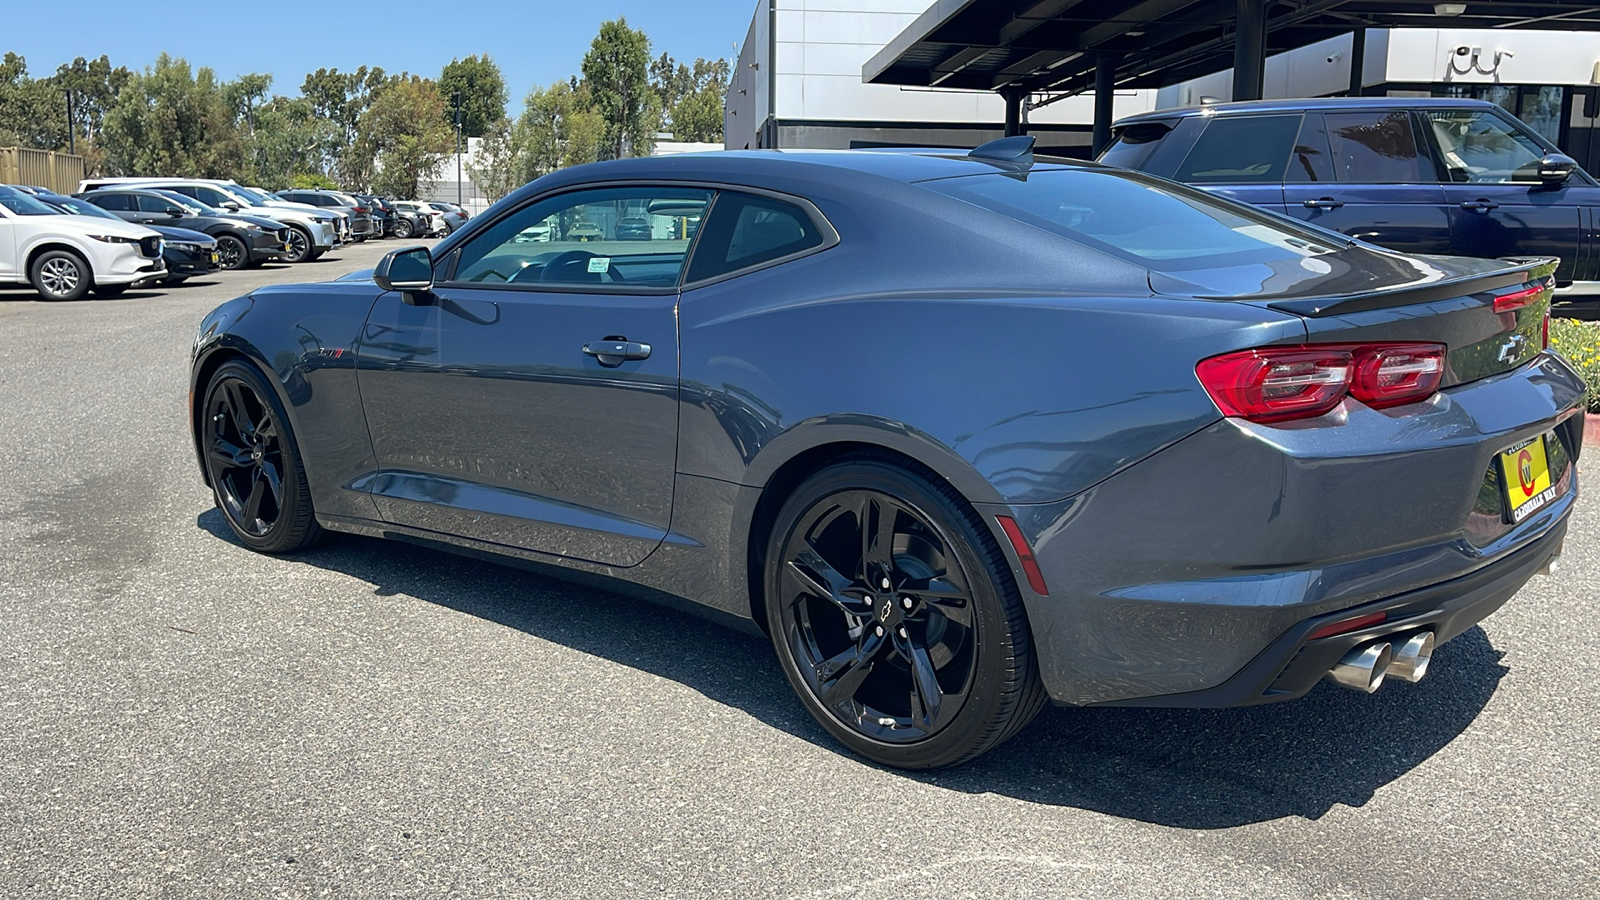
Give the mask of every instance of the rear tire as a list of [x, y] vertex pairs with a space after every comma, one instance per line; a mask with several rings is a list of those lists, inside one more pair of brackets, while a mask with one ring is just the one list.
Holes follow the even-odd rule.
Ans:
[[255, 366], [236, 360], [221, 365], [206, 387], [197, 428], [204, 464], [218, 506], [232, 531], [247, 546], [261, 553], [280, 554], [304, 550], [324, 534], [316, 519], [298, 446], [281, 402], [267, 380]]
[[396, 223], [394, 230], [394, 236], [400, 239], [407, 239], [411, 238], [413, 231], [413, 226], [409, 220], [402, 219]]
[[946, 483], [907, 469], [885, 453], [851, 455], [809, 477], [782, 506], [765, 550], [764, 588], [767, 619], [781, 668], [805, 707], [827, 731], [858, 754], [890, 767], [921, 769], [953, 766], [988, 752], [1023, 728], [1046, 703], [1028, 622], [1005, 556], [975, 511]]
[[70, 301], [82, 299], [93, 286], [92, 270], [86, 260], [75, 252], [66, 250], [49, 250], [35, 259], [29, 270], [30, 282], [43, 299], [51, 301]]

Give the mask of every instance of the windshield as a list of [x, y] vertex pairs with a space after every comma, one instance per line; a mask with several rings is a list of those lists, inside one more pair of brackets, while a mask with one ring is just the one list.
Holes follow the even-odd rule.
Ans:
[[5, 186], [0, 186], [0, 203], [13, 214], [25, 216], [54, 215], [62, 215], [60, 211], [38, 200], [32, 196]]
[[120, 220], [117, 216], [90, 202], [76, 198], [61, 196], [50, 198], [49, 202], [53, 205], [73, 214]]
[[263, 206], [282, 199], [246, 187], [229, 185], [227, 190], [251, 201], [254, 206]]
[[1299, 228], [1292, 223], [1181, 185], [1124, 170], [1061, 169], [1012, 174], [983, 174], [923, 183], [926, 187], [1159, 271], [1206, 268], [1320, 256], [1340, 250], [1329, 233]]

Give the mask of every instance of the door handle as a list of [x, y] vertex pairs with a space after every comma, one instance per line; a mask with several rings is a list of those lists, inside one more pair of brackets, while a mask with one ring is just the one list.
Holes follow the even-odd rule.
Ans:
[[594, 341], [584, 345], [582, 349], [585, 354], [595, 357], [599, 364], [606, 367], [617, 367], [626, 361], [647, 359], [652, 353], [651, 345], [645, 343], [628, 341], [624, 338], [608, 338], [600, 341]]
[[1460, 204], [1461, 208], [1474, 211], [1484, 212], [1498, 208], [1499, 202], [1484, 198], [1480, 198], [1476, 200], [1467, 201]]
[[1304, 207], [1312, 209], [1328, 210], [1340, 208], [1345, 204], [1343, 202], [1330, 197], [1325, 197], [1317, 199], [1308, 199], [1303, 202]]

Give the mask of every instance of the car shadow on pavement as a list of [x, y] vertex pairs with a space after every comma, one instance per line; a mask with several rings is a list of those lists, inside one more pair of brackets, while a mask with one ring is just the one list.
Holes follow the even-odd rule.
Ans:
[[[955, 769], [896, 775], [946, 789], [1009, 796], [1026, 802], [1067, 806], [1178, 828], [1217, 829], [1289, 817], [1319, 818], [1337, 805], [1362, 807], [1376, 791], [1439, 752], [1473, 723], [1508, 670], [1480, 627], [1475, 627], [1437, 650], [1428, 676], [1420, 684], [1391, 683], [1369, 696], [1323, 683], [1299, 701], [1223, 710], [1132, 708], [1045, 709], [1028, 728], [987, 756]], [[411, 596], [680, 683], [822, 748], [848, 755], [797, 703], [764, 638], [637, 598], [407, 543], [333, 534], [323, 543], [290, 559], [369, 582], [378, 596]], [[198, 528], [237, 544], [217, 509], [198, 516]]]

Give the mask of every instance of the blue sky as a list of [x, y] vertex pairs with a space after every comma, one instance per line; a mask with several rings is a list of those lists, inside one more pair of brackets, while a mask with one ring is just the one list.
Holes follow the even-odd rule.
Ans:
[[579, 73], [580, 62], [601, 22], [621, 16], [650, 37], [653, 57], [665, 51], [681, 61], [735, 55], [735, 45], [743, 39], [759, 0], [511, 0], [465, 0], [350, 2], [214, 2], [197, 6], [130, 4], [123, 0], [69, 0], [46, 3], [0, 0], [6, 8], [0, 33], [0, 55], [10, 50], [27, 58], [30, 74], [43, 77], [77, 56], [109, 56], [113, 64], [143, 70], [162, 50], [215, 70], [224, 80], [250, 71], [274, 75], [273, 92], [296, 95], [305, 74], [323, 66], [347, 71], [363, 64], [435, 77], [451, 58], [486, 53], [496, 61], [506, 78], [512, 115], [519, 113], [528, 90]]

